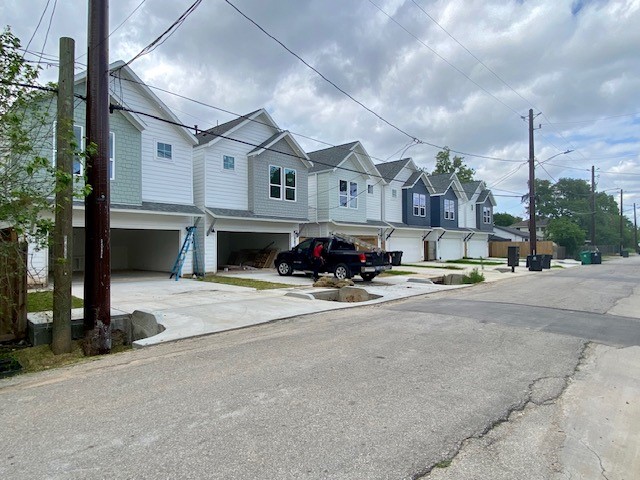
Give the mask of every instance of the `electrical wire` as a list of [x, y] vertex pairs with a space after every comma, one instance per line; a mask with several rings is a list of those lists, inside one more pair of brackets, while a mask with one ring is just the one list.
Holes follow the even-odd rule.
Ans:
[[[41, 14], [35, 29], [26, 46], [24, 50], [27, 51], [32, 42], [35, 37], [48, 8], [51, 0], [47, 0], [47, 2], [44, 9]], [[24, 55], [23, 54], [22, 59], [24, 59]]]

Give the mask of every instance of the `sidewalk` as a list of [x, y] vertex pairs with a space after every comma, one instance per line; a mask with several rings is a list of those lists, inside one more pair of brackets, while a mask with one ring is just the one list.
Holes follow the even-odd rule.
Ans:
[[[467, 273], [476, 267], [472, 265], [458, 265], [465, 270], [436, 269], [401, 265], [395, 270], [416, 272], [408, 275], [378, 277], [372, 283], [356, 282], [356, 286], [379, 298], [357, 303], [350, 303], [313, 299], [310, 294], [322, 290], [313, 287], [311, 278], [298, 274], [281, 278], [273, 269], [219, 273], [224, 275], [291, 284], [291, 288], [264, 290], [213, 283], [183, 278], [176, 282], [163, 276], [155, 276], [148, 278], [116, 279], [111, 285], [111, 303], [114, 314], [124, 314], [139, 310], [153, 314], [166, 329], [160, 334], [134, 342], [134, 347], [143, 347], [176, 340], [230, 330], [312, 313], [376, 304], [456, 288], [465, 288], [469, 285], [442, 285], [428, 283], [430, 278], [452, 273], [459, 274]], [[525, 267], [517, 267], [515, 274], [503, 265], [499, 267], [487, 266], [480, 272], [484, 274], [486, 283], [531, 274]], [[75, 283], [73, 289], [73, 295], [82, 296], [82, 283]], [[430, 265], [426, 263], [415, 265]]]

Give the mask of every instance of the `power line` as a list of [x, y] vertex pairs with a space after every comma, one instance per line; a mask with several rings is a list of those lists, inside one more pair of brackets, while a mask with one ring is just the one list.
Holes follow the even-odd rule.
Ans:
[[[44, 9], [41, 14], [35, 29], [26, 46], [24, 50], [26, 52], [31, 44], [31, 43], [35, 37], [48, 8], [51, 0], [47, 0], [47, 2]], [[24, 55], [22, 57], [24, 60]]]
[[408, 34], [421, 44], [428, 49], [439, 58], [487, 94], [520, 117], [520, 113], [516, 110], [494, 95], [472, 79], [465, 73], [441, 55], [434, 49], [410, 31], [399, 22], [371, 0], [368, 0], [371, 4]]
[[45, 50], [48, 39], [49, 34], [56, 8], [57, 4], [57, 0], [54, 0], [54, 2], [49, 20], [47, 28], [45, 35], [44, 44], [43, 42], [42, 51], [44, 51]]
[[196, 0], [193, 4], [174, 21], [168, 28], [130, 60], [124, 64], [128, 65], [137, 59], [155, 50], [159, 46], [163, 44], [167, 39], [171, 37], [184, 22], [188, 16], [196, 10], [203, 0]]

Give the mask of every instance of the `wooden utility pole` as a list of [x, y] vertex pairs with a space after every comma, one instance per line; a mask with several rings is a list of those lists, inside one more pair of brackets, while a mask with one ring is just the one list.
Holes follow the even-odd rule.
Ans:
[[533, 110], [529, 109], [529, 120], [529, 217], [530, 254], [535, 255], [537, 246], [536, 223], [535, 189], [535, 174], [534, 143]]
[[637, 223], [636, 210], [636, 204], [634, 201], [634, 249], [637, 253], [638, 251], [638, 235], [637, 237], [638, 231]]
[[623, 218], [624, 220], [623, 211], [623, 189], [621, 189], [620, 194], [620, 255], [622, 255], [623, 249]]
[[595, 248], [595, 233], [596, 225], [595, 221], [596, 215], [596, 209], [595, 186], [595, 166], [592, 166], [591, 171], [591, 246]]
[[85, 295], [84, 322], [87, 340], [84, 348], [88, 354], [110, 353], [111, 347], [110, 301], [110, 190], [108, 169], [109, 115], [108, 18], [108, 0], [89, 0], [88, 33], [87, 106], [87, 138], [88, 146], [97, 148], [87, 157], [87, 181], [93, 189], [85, 200], [86, 211], [85, 216], [85, 268], [84, 291]]
[[60, 55], [57, 104], [56, 153], [56, 189], [54, 239], [53, 250], [54, 254], [53, 271], [54, 277], [52, 343], [51, 347], [54, 354], [68, 353], [72, 351], [71, 320], [71, 303], [73, 232], [72, 222], [73, 178], [73, 153], [72, 142], [74, 138], [73, 128], [74, 116], [74, 69], [75, 43], [72, 38], [62, 37], [59, 43]]

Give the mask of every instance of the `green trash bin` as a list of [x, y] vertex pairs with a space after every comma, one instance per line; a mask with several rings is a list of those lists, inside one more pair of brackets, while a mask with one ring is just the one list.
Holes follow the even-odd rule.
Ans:
[[584, 265], [589, 265], [592, 263], [591, 260], [591, 252], [589, 251], [582, 251], [581, 253], [580, 251], [581, 264]]

